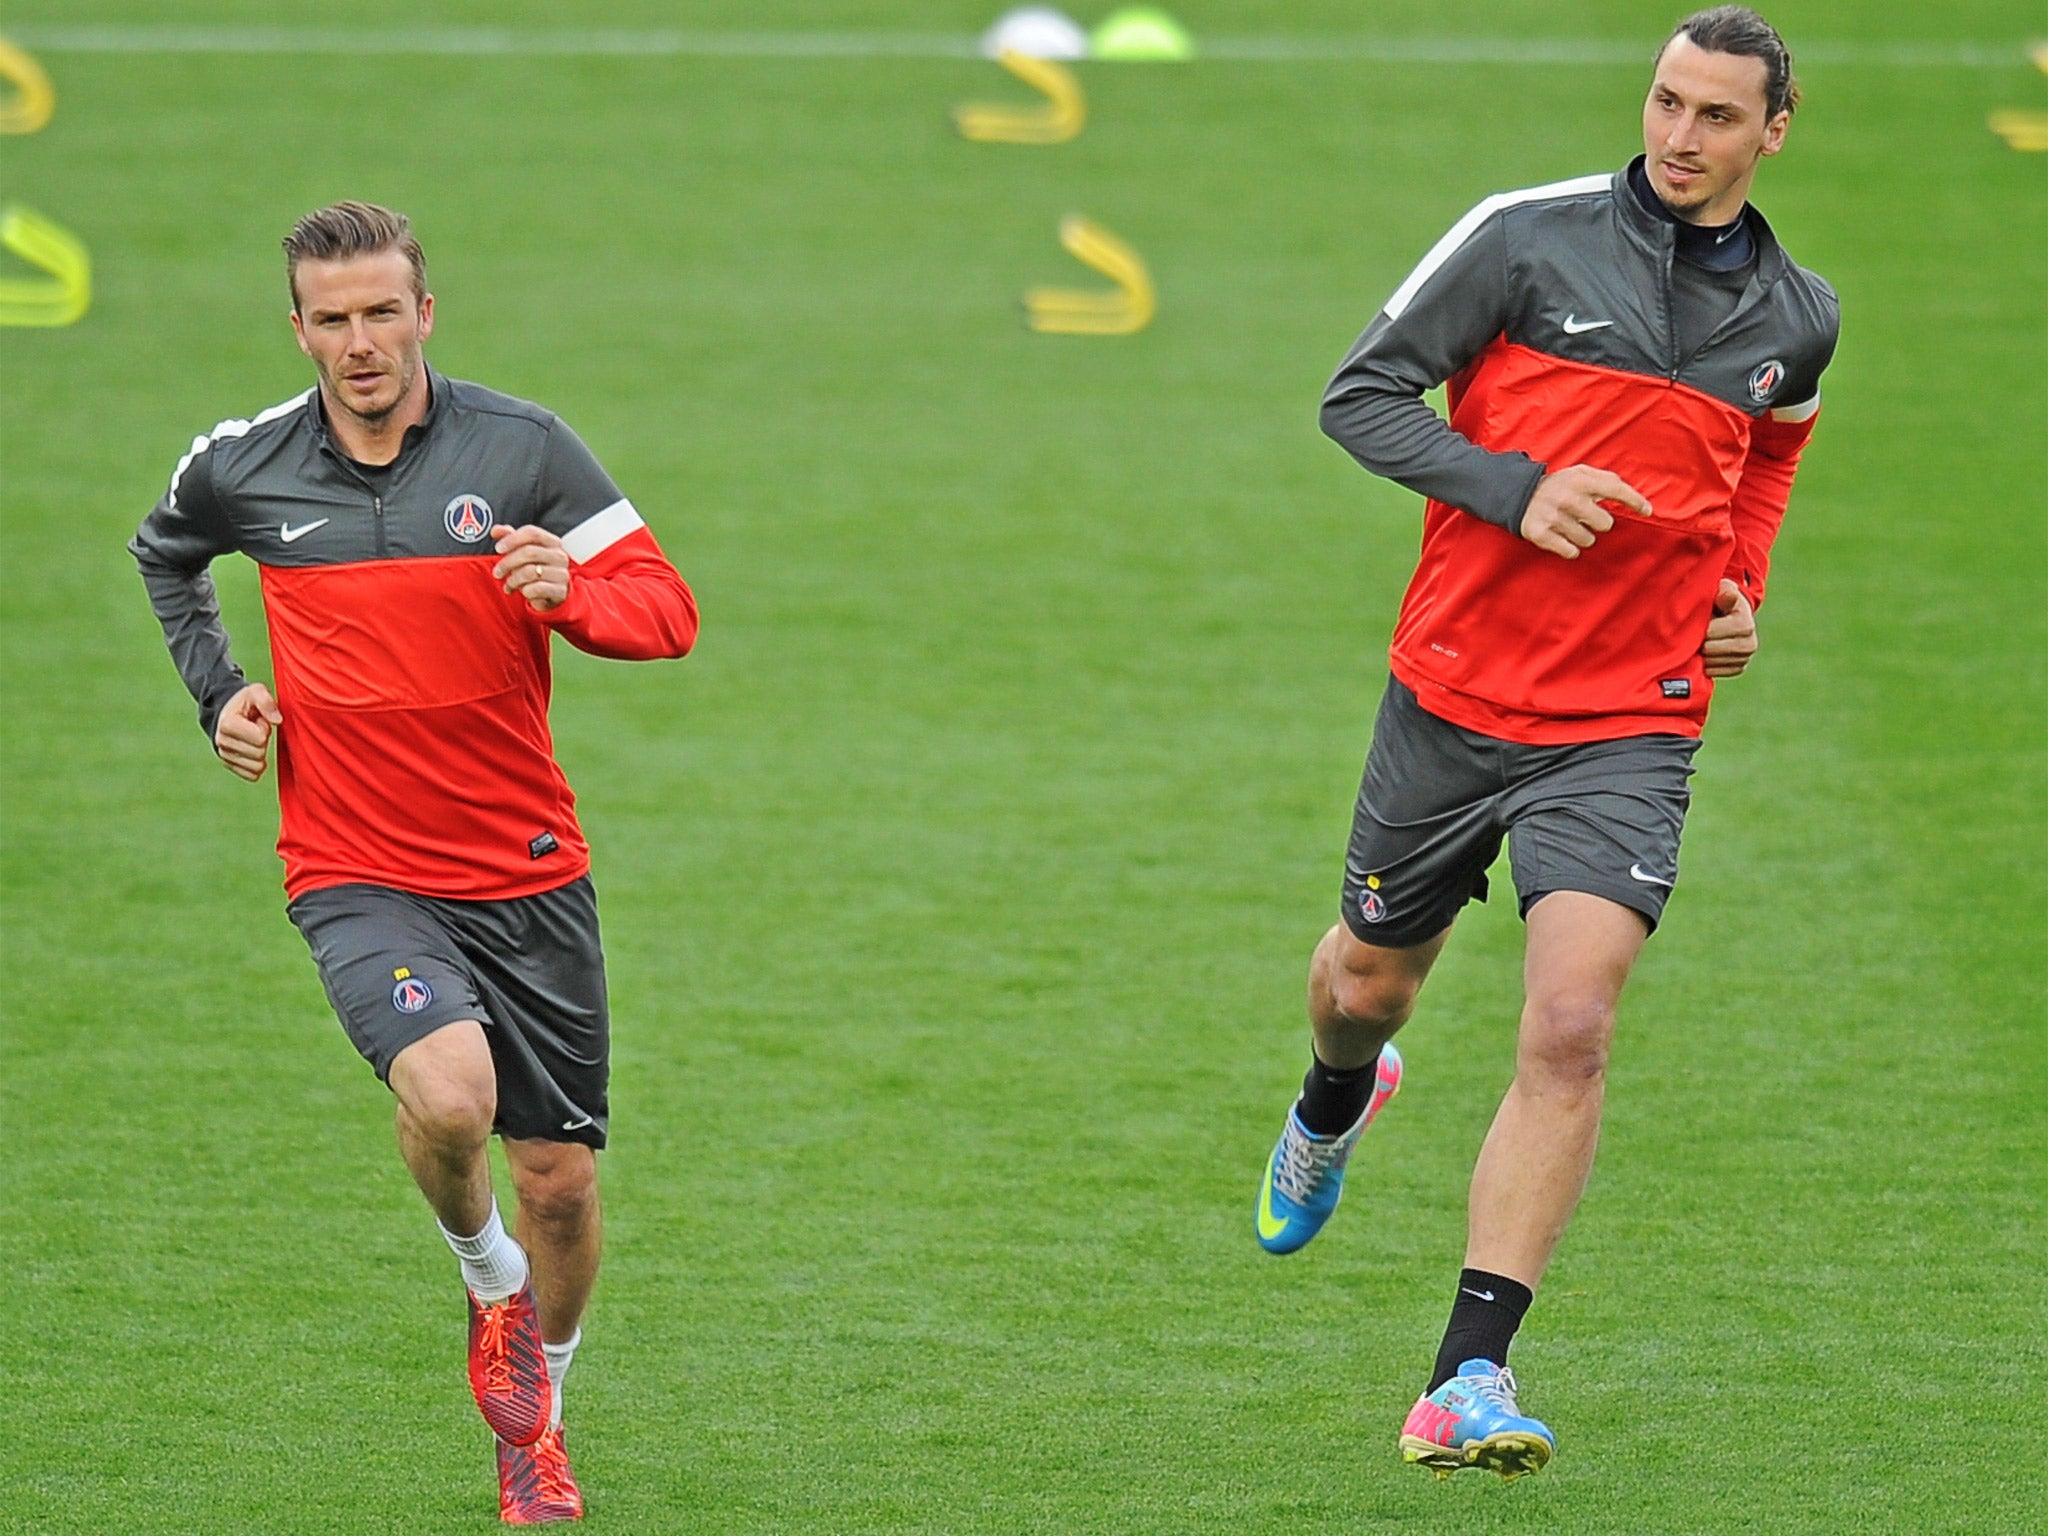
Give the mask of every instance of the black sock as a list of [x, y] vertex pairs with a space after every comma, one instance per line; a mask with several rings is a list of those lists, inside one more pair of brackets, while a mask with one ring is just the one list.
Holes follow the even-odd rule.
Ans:
[[1505, 1366], [1509, 1346], [1534, 1297], [1530, 1289], [1516, 1281], [1493, 1273], [1468, 1268], [1461, 1271], [1458, 1291], [1428, 1390], [1432, 1391], [1459, 1373], [1459, 1368], [1467, 1359], [1482, 1358]]
[[1377, 1052], [1372, 1060], [1355, 1069], [1338, 1070], [1329, 1067], [1312, 1054], [1312, 1065], [1304, 1080], [1301, 1099], [1295, 1110], [1304, 1127], [1315, 1136], [1333, 1137], [1350, 1130], [1364, 1113], [1375, 1086], [1379, 1058]]

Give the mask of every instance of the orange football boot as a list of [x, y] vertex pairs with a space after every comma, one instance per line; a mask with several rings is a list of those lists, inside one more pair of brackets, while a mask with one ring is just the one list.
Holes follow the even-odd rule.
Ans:
[[515, 1446], [531, 1446], [544, 1435], [552, 1412], [552, 1390], [545, 1360], [535, 1298], [530, 1282], [503, 1302], [485, 1303], [469, 1293], [468, 1376], [480, 1412], [498, 1438]]
[[563, 1431], [559, 1426], [545, 1431], [531, 1446], [520, 1447], [497, 1441], [501, 1521], [515, 1525], [532, 1525], [581, 1519], [585, 1509], [566, 1454]]

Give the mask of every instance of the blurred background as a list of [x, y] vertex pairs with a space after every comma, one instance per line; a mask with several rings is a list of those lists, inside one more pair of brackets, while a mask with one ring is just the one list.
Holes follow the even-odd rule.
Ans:
[[[1560, 1431], [1560, 1458], [1540, 1480], [1439, 1485], [1397, 1464], [1393, 1437], [1426, 1375], [1462, 1245], [1464, 1178], [1511, 1067], [1520, 933], [1510, 902], [1470, 910], [1403, 1043], [1411, 1071], [1325, 1240], [1282, 1264], [1251, 1241], [1255, 1181], [1306, 1058], [1301, 978], [1336, 905], [1342, 846], [1421, 506], [1319, 437], [1314, 413], [1333, 364], [1418, 257], [1480, 197], [1626, 162], [1652, 57], [1683, 5], [1181, 0], [1191, 62], [1076, 62], [1087, 127], [1056, 146], [968, 143], [948, 118], [959, 103], [1034, 100], [977, 49], [995, 4], [427, 0], [325, 11], [246, 0], [13, 0], [0, 23], [55, 87], [47, 126], [0, 141], [0, 202], [34, 208], [90, 252], [91, 307], [72, 325], [0, 329], [0, 975], [0, 1243], [15, 1271], [0, 1347], [0, 1531], [448, 1531], [492, 1528], [489, 1440], [464, 1395], [453, 1272], [390, 1144], [387, 1101], [336, 1026], [282, 905], [273, 802], [211, 761], [122, 546], [195, 435], [303, 390], [277, 243], [301, 212], [345, 196], [405, 209], [428, 253], [438, 368], [553, 407], [592, 445], [699, 593], [704, 638], [684, 664], [624, 667], [558, 648], [557, 741], [595, 850], [617, 1012], [609, 1258], [567, 1408], [593, 1527], [622, 1531], [2018, 1531], [2040, 1515], [2044, 1035], [2047, 966], [2048, 160], [1992, 130], [1994, 114], [2048, 111], [2040, 5], [1772, 3], [1808, 96], [1755, 197], [1792, 253], [1839, 289], [1844, 337], [1777, 554], [1758, 664], [1715, 700], [1676, 901], [1624, 1004], [1601, 1168], [1516, 1352], [1528, 1406]], [[1032, 286], [1109, 287], [1058, 245], [1068, 213], [1093, 218], [1143, 258], [1159, 311], [1129, 337], [1034, 335], [1020, 301]], [[244, 666], [266, 675], [254, 567], [217, 567]]]

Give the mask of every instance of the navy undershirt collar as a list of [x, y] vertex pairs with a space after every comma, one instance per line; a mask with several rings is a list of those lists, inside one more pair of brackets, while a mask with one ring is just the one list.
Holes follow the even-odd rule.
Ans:
[[1692, 266], [1714, 272], [1733, 272], [1749, 264], [1756, 256], [1756, 243], [1749, 226], [1747, 205], [1733, 222], [1719, 226], [1694, 225], [1677, 217], [1656, 193], [1649, 180], [1642, 157], [1630, 164], [1627, 177], [1632, 192], [1644, 209], [1674, 227], [1676, 256]]

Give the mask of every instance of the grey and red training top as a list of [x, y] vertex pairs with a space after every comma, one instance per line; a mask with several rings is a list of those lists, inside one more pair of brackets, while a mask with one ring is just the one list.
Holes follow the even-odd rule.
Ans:
[[[1414, 269], [1347, 355], [1324, 396], [1323, 428], [1368, 468], [1428, 497], [1422, 547], [1390, 648], [1392, 670], [1433, 714], [1474, 731], [1527, 744], [1553, 744], [1664, 732], [1698, 736], [1712, 695], [1699, 654], [1722, 576], [1761, 603], [1772, 544], [1786, 510], [1795, 469], [1819, 411], [1819, 380], [1836, 347], [1839, 305], [1830, 286], [1792, 261], [1753, 207], [1742, 216], [1753, 257], [1733, 279], [1679, 267], [1675, 225], [1630, 189], [1631, 169], [1486, 198], [1457, 223]], [[1651, 501], [1653, 517], [1616, 510], [1616, 525], [1574, 561], [1552, 555], [1519, 538], [1520, 521], [1543, 475], [1581, 462], [1616, 473]], [[1448, 424], [1420, 396], [1448, 380]]]
[[[546, 891], [583, 875], [589, 859], [568, 783], [554, 759], [548, 722], [550, 633], [592, 654], [631, 660], [683, 655], [699, 625], [694, 598], [635, 510], [572, 430], [544, 408], [429, 371], [430, 407], [390, 466], [366, 467], [348, 459], [328, 433], [317, 390], [197, 437], [131, 544], [177, 669], [197, 702], [209, 739], [224, 705], [247, 681], [233, 660], [208, 565], [236, 550], [258, 563], [282, 721], [275, 748], [288, 895], [356, 881], [456, 899], [502, 899]], [[560, 537], [572, 561], [568, 601], [543, 614], [492, 579], [492, 525], [537, 525]]]

